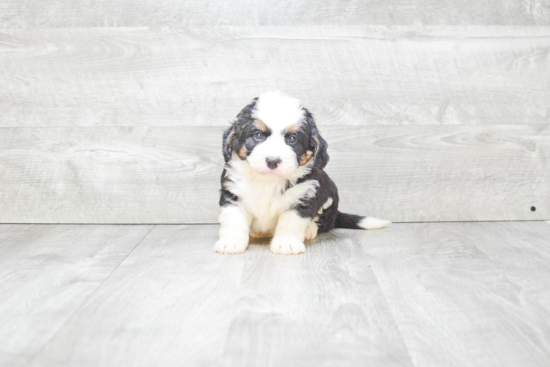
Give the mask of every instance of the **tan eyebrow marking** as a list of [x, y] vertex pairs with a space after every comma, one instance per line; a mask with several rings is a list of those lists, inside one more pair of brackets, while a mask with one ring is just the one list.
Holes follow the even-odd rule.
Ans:
[[255, 127], [259, 129], [260, 131], [265, 132], [267, 131], [267, 127], [263, 121], [259, 120], [255, 120], [254, 123]]
[[300, 124], [294, 124], [287, 126], [284, 131], [285, 134], [292, 133], [299, 131], [300, 127]]

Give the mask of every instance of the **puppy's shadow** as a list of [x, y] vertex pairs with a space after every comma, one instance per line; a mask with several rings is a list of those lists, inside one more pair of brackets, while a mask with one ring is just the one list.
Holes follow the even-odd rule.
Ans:
[[[250, 237], [249, 240], [249, 246], [265, 246], [269, 247], [271, 241], [273, 237], [266, 237], [260, 238]], [[324, 233], [319, 235], [315, 238], [311, 240], [305, 240], [304, 243], [306, 247], [316, 244], [323, 241], [323, 239], [331, 238], [330, 233]]]
[[269, 245], [271, 241], [272, 237], [268, 237], [260, 238], [250, 237], [249, 240], [249, 246], [255, 245], [264, 246], [269, 246]]

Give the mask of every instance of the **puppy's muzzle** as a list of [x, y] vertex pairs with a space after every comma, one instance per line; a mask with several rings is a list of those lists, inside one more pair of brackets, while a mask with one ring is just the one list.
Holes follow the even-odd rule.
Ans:
[[279, 158], [271, 157], [267, 157], [266, 160], [267, 167], [273, 170], [277, 168], [277, 166], [281, 163], [281, 159]]

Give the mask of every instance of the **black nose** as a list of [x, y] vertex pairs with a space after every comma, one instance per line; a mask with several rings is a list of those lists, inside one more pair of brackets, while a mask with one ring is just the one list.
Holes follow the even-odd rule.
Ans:
[[276, 169], [279, 163], [281, 163], [281, 160], [278, 158], [271, 157], [267, 157], [266, 160], [267, 166], [271, 169]]

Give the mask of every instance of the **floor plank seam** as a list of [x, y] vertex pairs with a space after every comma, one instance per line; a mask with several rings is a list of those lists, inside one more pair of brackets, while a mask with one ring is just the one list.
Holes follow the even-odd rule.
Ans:
[[[101, 223], [95, 223], [91, 222], [87, 223], [69, 222], [44, 223], [42, 222], [18, 222], [14, 223], [2, 222], [0, 225], [91, 225], [129, 225], [142, 226], [147, 225], [162, 226], [181, 225], [200, 226], [217, 225], [220, 223], [214, 220], [213, 222], [199, 223], [178, 222], [174, 223]], [[408, 222], [393, 221], [392, 224], [416, 224], [423, 223], [427, 224], [432, 223], [432, 224], [455, 223], [493, 223], [526, 222], [543, 222], [550, 223], [550, 220], [544, 219], [514, 219], [512, 220], [475, 220], [453, 221], [406, 221]]]
[[82, 301], [81, 305], [74, 311], [52, 335], [47, 342], [44, 343], [36, 352], [29, 361], [29, 365], [32, 365], [37, 356], [53, 341], [60, 332], [69, 322], [91, 298], [106, 282], [110, 277], [118, 268], [148, 236], [157, 225], [153, 225], [152, 227], [134, 247], [106, 277], [86, 299]]
[[[3, 241], [6, 243], [11, 240], [15, 238], [20, 234], [25, 231], [29, 228], [33, 226], [35, 224], [28, 224], [27, 226], [17, 232], [18, 233], [13, 234], [13, 236], [6, 239]], [[15, 231], [17, 229], [15, 228], [11, 229], [10, 228], [9, 232]]]
[[[0, 225], [45, 225], [49, 226], [62, 225], [87, 226], [146, 226], [150, 225], [157, 226], [208, 226], [220, 224], [219, 222], [213, 221], [214, 222], [198, 223], [179, 222], [175, 223], [101, 223], [94, 223], [62, 222], [56, 223], [26, 222], [11, 223], [5, 222], [0, 223]], [[441, 223], [498, 223], [531, 222], [543, 222], [550, 223], [550, 219], [511, 219], [509, 220], [458, 220], [436, 221], [399, 222], [391, 222], [394, 224], [407, 224], [430, 223], [436, 224]]]
[[[506, 271], [506, 264], [490, 255], [490, 254], [484, 251], [473, 241], [471, 241], [474, 248], [486, 257], [487, 261], [493, 263], [497, 268], [501, 276], [511, 285], [518, 289], [523, 289], [526, 287], [520, 283], [515, 280], [510, 278]], [[545, 309], [545, 306], [538, 301], [538, 299], [531, 300], [536, 303], [541, 309]], [[550, 221], [546, 222], [550, 224]]]
[[412, 366], [416, 366], [416, 365], [409, 350], [409, 348], [405, 342], [402, 331], [393, 311], [388, 302], [387, 297], [383, 288], [376, 273], [371, 261], [371, 255], [366, 252], [363, 246], [360, 241], [360, 240], [355, 239], [361, 248], [362, 252], [366, 257], [371, 269], [371, 271], [377, 283], [383, 298], [384, 303], [390, 314], [392, 318], [399, 333], [399, 336], [410, 362]]

